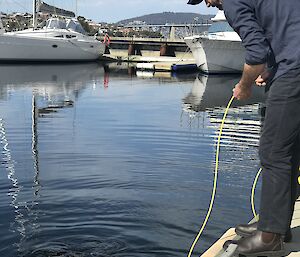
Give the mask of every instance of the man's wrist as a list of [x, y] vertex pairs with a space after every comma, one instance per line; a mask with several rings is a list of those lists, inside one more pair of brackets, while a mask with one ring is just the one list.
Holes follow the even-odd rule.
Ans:
[[249, 83], [248, 81], [248, 83], [241, 80], [239, 83], [240, 88], [243, 89], [248, 89], [252, 87], [252, 83]]
[[240, 87], [243, 89], [247, 89], [251, 88], [254, 83], [256, 78], [265, 70], [265, 64], [255, 65], [251, 65], [245, 64], [241, 80], [240, 81]]

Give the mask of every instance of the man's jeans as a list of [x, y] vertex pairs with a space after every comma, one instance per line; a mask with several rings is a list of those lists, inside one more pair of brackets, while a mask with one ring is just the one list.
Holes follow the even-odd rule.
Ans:
[[290, 71], [290, 72], [274, 81], [270, 89], [266, 104], [266, 116], [262, 135], [260, 141], [259, 153], [262, 167], [263, 167], [262, 180], [262, 186], [259, 224], [257, 228], [261, 231], [285, 234], [290, 226], [291, 220], [293, 214], [295, 202], [299, 195], [299, 187], [298, 182], [300, 158], [300, 69]]

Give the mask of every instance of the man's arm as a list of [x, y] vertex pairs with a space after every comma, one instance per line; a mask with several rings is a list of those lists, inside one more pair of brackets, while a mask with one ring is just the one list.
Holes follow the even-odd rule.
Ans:
[[242, 44], [245, 48], [245, 63], [250, 65], [254, 65], [263, 64], [267, 62], [268, 55], [271, 49], [264, 33], [264, 30], [261, 26], [255, 14], [255, 7], [252, 0], [226, 0], [223, 4], [225, 16], [226, 16], [227, 20], [231, 26], [237, 33], [240, 37], [242, 41]]
[[268, 58], [268, 54], [270, 51], [270, 46], [264, 34], [264, 30], [260, 25], [255, 14], [255, 6], [251, 0], [226, 0], [223, 4], [225, 14], [229, 23], [242, 39], [242, 43], [246, 50], [245, 57], [245, 63], [242, 77], [240, 81], [236, 86], [234, 90], [234, 95], [237, 99], [241, 100], [249, 98], [251, 95], [251, 86], [255, 81], [265, 70], [266, 63]]
[[265, 70], [265, 64], [252, 65], [246, 64], [244, 66], [242, 77], [239, 83], [246, 87], [251, 87], [258, 76], [264, 72]]
[[265, 70], [265, 64], [252, 65], [246, 64], [244, 66], [242, 77], [240, 81], [235, 87], [233, 91], [233, 96], [239, 100], [243, 100], [248, 99], [251, 95], [252, 90], [252, 86], [255, 81], [259, 75], [263, 73]]

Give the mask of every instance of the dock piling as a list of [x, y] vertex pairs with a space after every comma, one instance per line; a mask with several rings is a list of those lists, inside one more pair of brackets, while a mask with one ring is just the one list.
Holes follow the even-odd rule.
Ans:
[[135, 55], [139, 55], [139, 56], [143, 55], [141, 53], [140, 47], [136, 44], [135, 45], [132, 41], [128, 46], [128, 56]]
[[176, 55], [174, 49], [175, 48], [173, 48], [166, 43], [163, 43], [160, 48], [160, 56], [165, 56], [176, 57]]

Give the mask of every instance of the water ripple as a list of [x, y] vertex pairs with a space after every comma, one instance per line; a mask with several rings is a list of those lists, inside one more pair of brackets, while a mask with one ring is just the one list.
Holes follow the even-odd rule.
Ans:
[[[33, 73], [31, 67], [18, 67], [26, 72], [8, 76], [0, 69], [3, 80], [0, 84], [0, 161], [1, 165], [0, 180], [0, 257], [80, 257], [100, 256], [177, 257], [185, 256], [205, 216], [210, 200], [215, 161], [215, 149], [219, 128], [227, 101], [232, 92], [224, 83], [235, 81], [235, 78], [195, 78], [190, 75], [182, 80], [178, 78], [158, 79], [141, 79], [119, 72], [115, 74], [94, 64], [38, 67], [41, 74]], [[222, 234], [225, 229], [238, 223], [248, 221], [250, 210], [247, 205], [251, 183], [258, 166], [257, 149], [261, 127], [261, 105], [256, 102], [233, 106], [229, 111], [221, 143], [219, 187], [212, 218], [195, 252], [198, 256]], [[9, 71], [16, 70], [13, 66], [2, 69]], [[223, 84], [214, 91], [214, 83]], [[201, 85], [207, 80], [209, 85]]]

